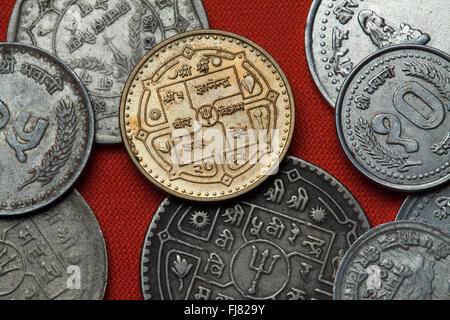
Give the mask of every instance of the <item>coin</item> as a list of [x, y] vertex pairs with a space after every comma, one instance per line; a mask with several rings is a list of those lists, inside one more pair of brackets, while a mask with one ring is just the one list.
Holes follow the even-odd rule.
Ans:
[[432, 225], [440, 229], [450, 235], [450, 184], [437, 190], [433, 190], [424, 194], [416, 195], [410, 195], [405, 201], [396, 216], [396, 220], [408, 220], [421, 222]]
[[53, 202], [69, 189], [76, 180], [85, 166], [92, 147], [94, 132], [94, 118], [91, 104], [85, 88], [72, 70], [58, 58], [41, 49], [22, 44], [0, 43], [0, 151], [0, 216], [22, 214], [39, 209]]
[[98, 223], [89, 206], [78, 192], [74, 190], [66, 195], [52, 207], [38, 212], [25, 218], [12, 218], [0, 220], [0, 263], [1, 267], [0, 280], [0, 300], [69, 300], [80, 299], [85, 300], [102, 299], [105, 291], [107, 279], [107, 257], [104, 239]]
[[450, 272], [450, 237], [438, 229], [419, 222], [401, 221], [383, 224], [371, 230], [359, 238], [346, 253], [336, 275], [334, 289], [334, 299], [342, 300], [449, 300]]
[[52, 52], [69, 64], [79, 76], [85, 85], [91, 97], [96, 121], [95, 142], [107, 144], [121, 142], [118, 120], [118, 113], [123, 85], [134, 66], [146, 52], [158, 43], [171, 36], [188, 30], [208, 28], [208, 21], [201, 0], [89, 0], [76, 1], [58, 0], [18, 0], [13, 10], [8, 29], [8, 41], [33, 44]]
[[446, 52], [450, 52], [450, 48], [446, 33], [450, 8], [445, 1], [437, 0], [397, 0], [393, 1], [377, 0], [315, 0], [311, 7], [307, 22], [305, 37], [305, 46], [309, 67], [316, 84], [327, 101], [334, 107], [340, 90], [345, 79], [354, 67], [366, 57], [377, 50], [396, 44], [413, 44], [428, 45]]
[[141, 276], [141, 287], [144, 299], [172, 299], [176, 300], [213, 299], [217, 300], [238, 299], [279, 299], [284, 300], [331, 299], [333, 280], [339, 264], [345, 252], [356, 239], [370, 228], [365, 213], [351, 193], [338, 181], [328, 173], [305, 161], [288, 156], [281, 164], [278, 174], [269, 178], [264, 184], [242, 197], [231, 201], [216, 203], [185, 202], [172, 198], [165, 199], [156, 212], [148, 229], [142, 251], [140, 272]]
[[292, 138], [295, 116], [295, 108], [292, 94], [288, 81], [278, 64], [261, 48], [249, 40], [229, 32], [200, 30], [175, 36], [156, 47], [143, 58], [132, 72], [123, 92], [120, 113], [121, 132], [128, 152], [138, 169], [154, 184], [173, 195], [191, 200], [206, 201], [222, 200], [240, 195], [256, 187], [277, 169], [279, 162], [284, 156]]
[[450, 180], [450, 164], [448, 155], [450, 147], [450, 107], [448, 85], [449, 71], [449, 55], [429, 47], [403, 45], [383, 49], [370, 56], [357, 66], [347, 78], [338, 99], [336, 113], [336, 125], [341, 144], [347, 156], [356, 168], [373, 181], [387, 188], [404, 191], [422, 191], [442, 185]]

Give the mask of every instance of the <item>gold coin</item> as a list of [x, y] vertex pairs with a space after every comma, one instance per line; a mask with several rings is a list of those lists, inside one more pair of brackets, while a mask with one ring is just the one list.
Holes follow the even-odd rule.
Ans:
[[212, 30], [198, 30], [175, 36], [161, 43], [144, 56], [131, 73], [123, 91], [120, 110], [120, 123], [122, 137], [128, 152], [138, 169], [155, 185], [176, 196], [187, 199], [201, 201], [213, 201], [233, 198], [254, 188], [276, 171], [289, 146], [294, 128], [295, 110], [292, 92], [286, 77], [274, 59], [265, 51], [250, 40], [228, 32]]

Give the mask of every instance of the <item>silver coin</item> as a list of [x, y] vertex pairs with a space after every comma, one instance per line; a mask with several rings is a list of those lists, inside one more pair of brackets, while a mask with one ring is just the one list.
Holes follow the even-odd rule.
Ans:
[[389, 223], [376, 227], [359, 238], [346, 253], [336, 275], [334, 287], [334, 299], [341, 300], [450, 300], [450, 237], [438, 229], [422, 223], [406, 221], [398, 221]]
[[398, 44], [409, 44], [428, 45], [446, 52], [450, 52], [450, 46], [447, 35], [450, 7], [447, 1], [437, 0], [394, 0], [390, 1], [382, 0], [314, 0], [308, 17], [305, 38], [305, 44], [309, 67], [316, 84], [327, 101], [334, 107], [340, 90], [345, 79], [354, 67], [367, 56], [376, 51], [385, 47]]
[[68, 190], [76, 180], [85, 166], [91, 151], [94, 133], [94, 117], [92, 107], [85, 88], [72, 70], [58, 58], [41, 49], [22, 44], [0, 43], [0, 212], [0, 216], [22, 214], [39, 209], [53, 202]]
[[378, 51], [361, 62], [346, 79], [338, 99], [336, 113], [336, 125], [341, 144], [347, 156], [358, 170], [373, 181], [388, 188], [404, 191], [422, 191], [444, 184], [450, 180], [450, 163], [449, 159], [450, 141], [450, 125], [449, 56], [443, 52], [424, 46], [399, 45]]
[[280, 171], [261, 186], [237, 200], [212, 204], [187, 202], [171, 198], [165, 199], [153, 217], [144, 242], [141, 260], [141, 287], [144, 299], [200, 300], [255, 299], [305, 300], [314, 299], [331, 299], [333, 280], [339, 264], [345, 252], [358, 237], [371, 227], [363, 210], [347, 189], [328, 173], [313, 165], [297, 158], [288, 157], [281, 163]]
[[95, 142], [107, 144], [121, 142], [118, 116], [122, 89], [134, 66], [146, 52], [165, 39], [176, 34], [195, 29], [207, 29], [209, 25], [201, 0], [35, 0], [17, 0], [8, 27], [8, 41], [32, 44], [52, 52], [69, 64], [79, 76], [85, 85], [91, 97], [96, 121]]
[[421, 222], [432, 225], [440, 229], [450, 235], [450, 185], [443, 187], [443, 188], [419, 195], [410, 195], [405, 201], [396, 216], [396, 220], [408, 220]]
[[107, 254], [103, 234], [95, 217], [88, 205], [77, 191], [72, 191], [50, 208], [25, 218], [0, 219], [0, 300], [69, 300], [80, 299], [85, 300], [102, 299], [105, 291], [107, 280]]

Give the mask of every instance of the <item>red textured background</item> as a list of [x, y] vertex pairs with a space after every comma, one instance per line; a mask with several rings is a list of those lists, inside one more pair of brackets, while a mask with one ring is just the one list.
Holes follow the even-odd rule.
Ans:
[[[262, 46], [272, 55], [282, 68], [290, 81], [296, 104], [296, 125], [293, 140], [288, 154], [305, 159], [321, 167], [339, 179], [355, 196], [366, 212], [373, 226], [393, 220], [406, 195], [382, 189], [368, 181], [350, 164], [341, 148], [336, 134], [334, 120], [334, 110], [329, 106], [316, 87], [308, 69], [304, 45], [304, 33], [308, 12], [312, 0], [286, 0], [282, 1], [270, 0], [203, 0], [210, 24], [210, 28], [234, 32], [250, 39]], [[75, 187], [79, 190], [91, 207], [98, 219], [104, 234], [108, 251], [109, 271], [108, 285], [105, 299], [141, 299], [139, 284], [139, 266], [141, 247], [146, 231], [152, 216], [165, 194], [145, 179], [134, 166], [122, 146], [111, 147], [95, 145], [90, 161]], [[0, 41], [6, 41], [7, 25], [16, 0], [2, 0], [0, 6]]]

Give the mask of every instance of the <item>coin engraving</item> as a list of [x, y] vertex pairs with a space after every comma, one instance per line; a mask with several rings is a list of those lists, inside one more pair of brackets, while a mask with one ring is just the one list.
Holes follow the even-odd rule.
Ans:
[[450, 238], [439, 230], [422, 223], [406, 221], [399, 221], [385, 224], [371, 230], [358, 239], [346, 253], [340, 266], [335, 280], [334, 293], [334, 299], [351, 300], [430, 300], [434, 299], [443, 300], [449, 300], [449, 252]]
[[407, 46], [403, 45], [381, 50], [367, 58], [348, 76], [338, 100], [336, 118], [337, 129], [343, 149], [356, 168], [372, 180], [386, 187], [399, 190], [412, 191], [429, 189], [444, 183], [449, 180], [449, 168], [450, 164], [445, 156], [445, 144], [442, 145], [441, 139], [449, 134], [448, 127], [449, 97], [447, 88], [449, 67], [447, 55], [437, 50], [422, 46]]
[[[305, 35], [306, 49], [309, 66], [313, 77], [322, 94], [334, 108], [340, 90], [345, 79], [354, 67], [366, 57], [377, 50], [398, 44], [428, 45], [448, 53], [449, 49], [448, 43], [445, 38], [445, 32], [440, 32], [449, 13], [449, 8], [440, 1], [421, 1], [412, 3], [406, 0], [399, 0], [389, 3], [376, 0], [365, 1], [361, 0], [314, 0], [309, 13]], [[429, 12], [433, 14], [433, 19], [425, 19], [421, 12]]]
[[[281, 163], [280, 172], [244, 197], [218, 204], [185, 202], [171, 198], [165, 199], [155, 214], [148, 230], [142, 253], [141, 264], [141, 282], [144, 299], [214, 299], [218, 300], [233, 299], [287, 299], [291, 300], [330, 299], [333, 281], [340, 260], [353, 241], [370, 228], [367, 218], [355, 199], [338, 181], [322, 170], [299, 159], [289, 157]], [[293, 205], [292, 198], [299, 206]], [[296, 198], [299, 191], [302, 197]]]
[[437, 190], [433, 190], [424, 194], [418, 195], [410, 195], [405, 201], [397, 214], [396, 220], [406, 220], [422, 222], [439, 228], [443, 231], [449, 234], [450, 232], [450, 186], [445, 186]]
[[[0, 47], [0, 61], [7, 62], [2, 65], [6, 71], [0, 73], [1, 88], [0, 113], [0, 145], [3, 151], [1, 157], [3, 169], [0, 173], [0, 180], [3, 184], [0, 193], [0, 215], [22, 214], [36, 210], [54, 201], [69, 189], [80, 174], [86, 163], [90, 153], [94, 134], [94, 122], [92, 108], [87, 93], [78, 78], [62, 61], [40, 49], [25, 45], [4, 43]], [[22, 68], [15, 68], [16, 64]]]
[[[106, 251], [102, 233], [92, 212], [84, 200], [77, 192], [73, 191], [57, 202], [55, 206], [24, 219], [20, 218], [3, 219], [0, 223], [0, 300], [40, 300], [55, 299], [59, 300], [74, 299], [102, 299], [106, 284], [107, 272]], [[71, 274], [70, 270], [76, 267], [80, 272], [80, 288], [73, 288], [69, 286]]]
[[96, 141], [100, 143], [118, 143], [121, 139], [117, 122], [120, 97], [126, 78], [143, 55], [158, 43], [171, 36], [188, 30], [208, 28], [208, 21], [200, 0], [183, 1], [179, 0], [158, 1], [129, 0], [39, 1], [21, 0], [16, 3], [10, 22], [8, 33], [8, 40], [35, 45], [50, 51], [66, 61], [77, 73], [89, 92], [94, 109], [96, 122]]
[[120, 116], [122, 134], [129, 153], [136, 165], [148, 179], [168, 192], [184, 198], [205, 201], [219, 200], [239, 195], [261, 183], [276, 166], [285, 153], [291, 141], [295, 112], [292, 93], [284, 74], [273, 59], [254, 43], [239, 36], [220, 31], [195, 31], [172, 38], [159, 45], [145, 56], [133, 71], [123, 93]]

